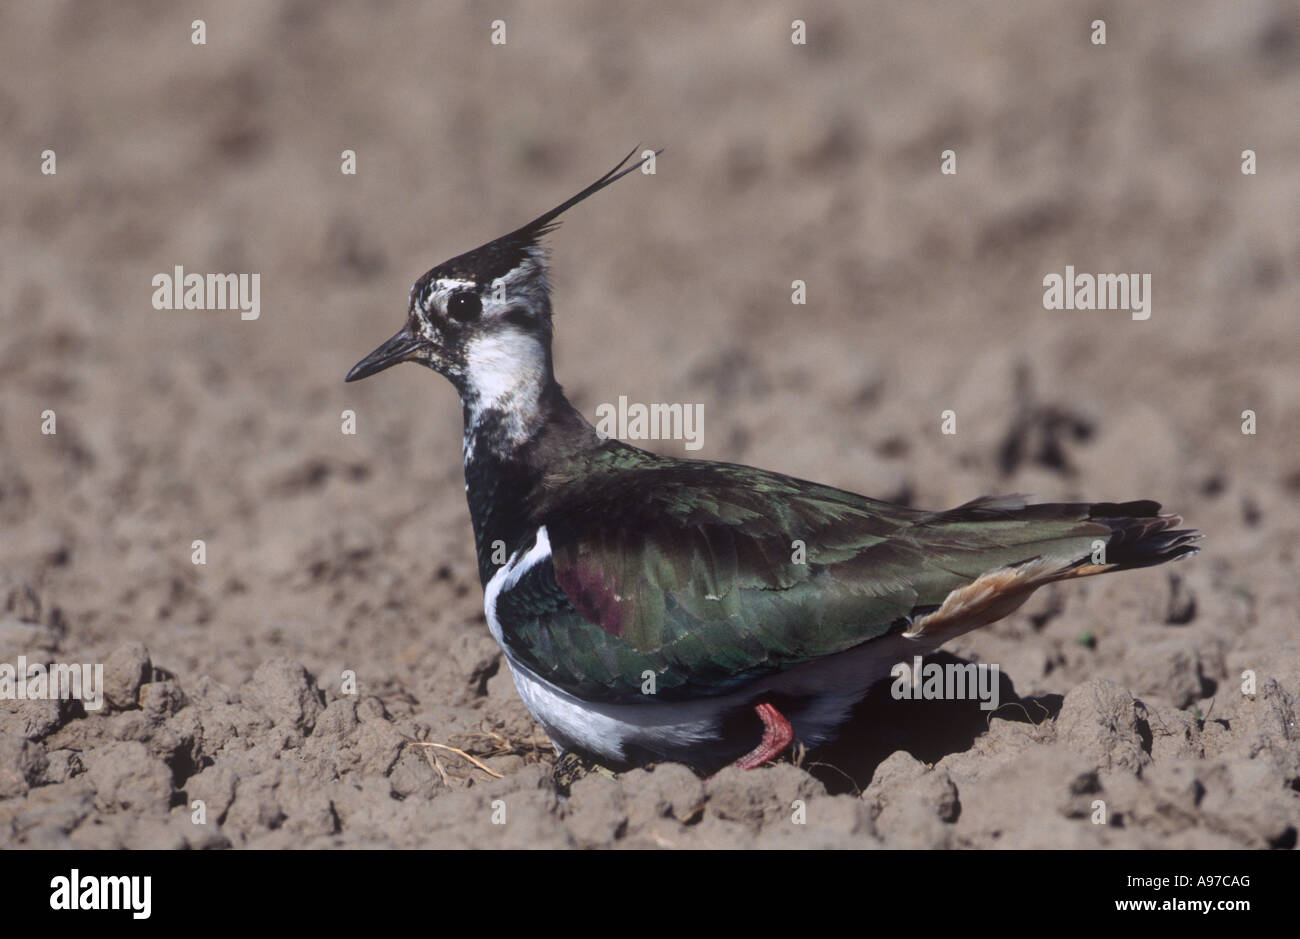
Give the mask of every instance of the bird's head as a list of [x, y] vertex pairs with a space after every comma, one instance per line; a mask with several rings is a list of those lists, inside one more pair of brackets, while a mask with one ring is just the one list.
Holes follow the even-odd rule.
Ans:
[[416, 361], [444, 374], [456, 387], [467, 407], [475, 412], [486, 409], [506, 410], [519, 404], [518, 399], [536, 394], [551, 381], [551, 309], [545, 252], [540, 239], [558, 225], [557, 217], [569, 208], [644, 164], [652, 154], [625, 168], [635, 150], [606, 175], [560, 205], [507, 235], [439, 264], [416, 281], [410, 293], [407, 318], [403, 328], [352, 368], [345, 381], [360, 380], [401, 362]]

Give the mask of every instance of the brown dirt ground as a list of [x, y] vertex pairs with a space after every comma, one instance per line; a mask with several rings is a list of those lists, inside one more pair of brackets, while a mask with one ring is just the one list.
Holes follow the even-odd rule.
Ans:
[[[791, 45], [789, 4], [501, 3], [508, 43], [489, 44], [489, 15], [467, 6], [303, 2], [222, 4], [209, 13], [207, 45], [191, 45], [186, 4], [7, 4], [0, 13], [0, 256], [0, 661], [105, 662], [114, 705], [88, 715], [73, 704], [0, 702], [0, 846], [1295, 846], [1300, 814], [1298, 577], [1300, 200], [1300, 6], [1287, 2], [830, 4], [800, 0], [810, 42]], [[989, 719], [974, 703], [897, 703], [877, 688], [840, 741], [803, 761], [701, 783], [681, 766], [581, 779], [564, 798], [551, 783], [552, 754], [516, 696], [483, 620], [460, 477], [460, 408], [442, 379], [412, 366], [345, 387], [346, 369], [400, 325], [410, 283], [430, 265], [508, 230], [587, 183], [636, 142], [667, 146], [654, 177], [632, 177], [573, 212], [553, 239], [558, 373], [580, 408], [618, 397], [703, 403], [706, 458], [746, 462], [884, 497], [940, 508], [999, 490], [1054, 500], [1156, 498], [1208, 534], [1203, 554], [1180, 565], [1057, 587], [947, 652], [1002, 667], [1005, 705]], [[1153, 316], [1043, 310], [1041, 278], [1065, 267], [1153, 274]], [[261, 272], [263, 315], [152, 309], [150, 279], [173, 269]], [[408, 741], [459, 746], [504, 777], [494, 780], [455, 753]], [[1089, 21], [1107, 19], [1107, 45], [1088, 43]], [[957, 151], [958, 175], [939, 175], [939, 152]], [[808, 282], [808, 305], [789, 304], [792, 279]], [[359, 174], [339, 173], [342, 149], [357, 150]], [[958, 434], [939, 434], [939, 413], [957, 411]], [[57, 151], [57, 176], [38, 173], [44, 149]], [[340, 434], [342, 410], [355, 409], [360, 432]], [[1258, 175], [1239, 172], [1245, 148], [1258, 152]], [[192, 540], [207, 541], [207, 565], [190, 564]], [[43, 410], [57, 412], [57, 435], [39, 433]], [[1241, 434], [1242, 410], [1258, 413], [1258, 434]], [[356, 671], [359, 695], [342, 694], [343, 670]]]

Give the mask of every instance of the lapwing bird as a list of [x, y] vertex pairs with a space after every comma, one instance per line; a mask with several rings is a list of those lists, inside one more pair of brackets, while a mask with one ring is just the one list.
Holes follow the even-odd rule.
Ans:
[[921, 511], [748, 466], [660, 456], [601, 435], [567, 400], [552, 371], [552, 304], [542, 239], [563, 212], [642, 165], [629, 157], [583, 191], [515, 231], [434, 267], [413, 284], [404, 327], [350, 370], [346, 381], [362, 379], [403, 361], [419, 362], [449, 378], [461, 397], [464, 421], [463, 465], [487, 624], [503, 651], [520, 697], [557, 747], [617, 768], [673, 760], [710, 772], [732, 762], [747, 769], [769, 762], [796, 740], [809, 747], [831, 739], [855, 703], [894, 666], [1010, 613], [1045, 583], [1162, 563], [1194, 553], [1197, 535], [1153, 502], [1028, 504], [1020, 497], [984, 497], [946, 511]]

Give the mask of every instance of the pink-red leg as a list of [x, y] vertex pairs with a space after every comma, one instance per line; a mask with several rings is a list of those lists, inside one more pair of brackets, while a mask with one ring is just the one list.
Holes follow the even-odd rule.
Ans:
[[756, 706], [755, 710], [765, 727], [762, 739], [757, 747], [737, 761], [734, 765], [745, 770], [754, 769], [772, 760], [787, 748], [793, 740], [794, 734], [792, 726], [778, 710], [771, 704], [765, 702]]

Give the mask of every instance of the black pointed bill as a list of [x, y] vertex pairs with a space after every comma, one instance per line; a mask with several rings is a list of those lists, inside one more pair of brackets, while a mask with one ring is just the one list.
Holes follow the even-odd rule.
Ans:
[[362, 379], [410, 359], [425, 344], [425, 340], [411, 331], [408, 325], [355, 365], [347, 375], [345, 381], [350, 382]]

